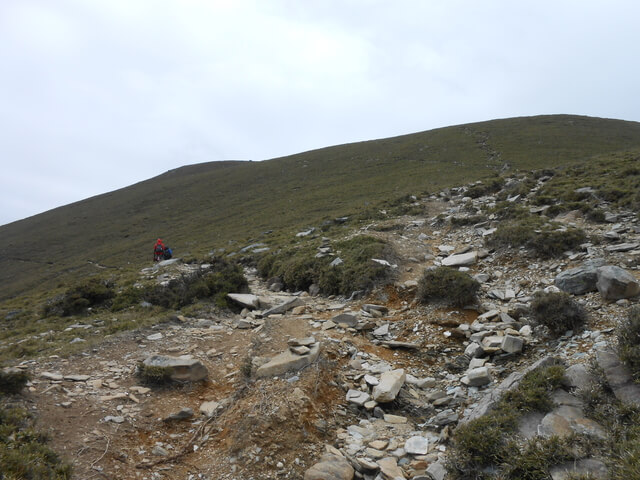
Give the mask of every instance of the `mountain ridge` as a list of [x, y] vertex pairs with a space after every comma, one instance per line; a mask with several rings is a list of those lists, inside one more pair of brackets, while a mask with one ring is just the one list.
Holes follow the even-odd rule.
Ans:
[[0, 227], [0, 283], [4, 285], [0, 300], [12, 297], [34, 288], [53, 288], [66, 277], [96, 273], [96, 265], [137, 268], [148, 263], [150, 246], [157, 237], [165, 238], [178, 255], [205, 255], [214, 248], [223, 248], [231, 242], [248, 242], [260, 238], [263, 231], [295, 229], [374, 208], [384, 201], [490, 177], [504, 168], [516, 170], [552, 167], [577, 162], [587, 162], [593, 155], [640, 148], [640, 123], [569, 115], [542, 115], [464, 124], [382, 139], [332, 146], [260, 162], [244, 161], [211, 162], [180, 167], [136, 184], [61, 207]]

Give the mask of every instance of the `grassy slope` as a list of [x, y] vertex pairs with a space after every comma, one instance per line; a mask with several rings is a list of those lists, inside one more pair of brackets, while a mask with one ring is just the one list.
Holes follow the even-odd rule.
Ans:
[[263, 162], [219, 162], [183, 167], [123, 189], [98, 196], [0, 227], [0, 301], [30, 290], [51, 289], [76, 276], [101, 271], [92, 262], [123, 270], [149, 265], [152, 244], [157, 236], [163, 237], [179, 256], [187, 254], [201, 255], [216, 247], [228, 246], [229, 242], [245, 243], [258, 238], [266, 230], [293, 230], [339, 216], [352, 214], [362, 207], [409, 193], [418, 194], [483, 178], [492, 174], [507, 164], [513, 169], [532, 169], [586, 161], [596, 154], [640, 148], [640, 123], [562, 115], [498, 120], [445, 128], [392, 138], [330, 147]]

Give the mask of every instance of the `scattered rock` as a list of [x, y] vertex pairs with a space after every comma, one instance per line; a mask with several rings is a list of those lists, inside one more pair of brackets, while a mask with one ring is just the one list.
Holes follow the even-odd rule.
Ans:
[[166, 372], [169, 378], [174, 381], [185, 382], [193, 382], [205, 379], [208, 375], [207, 368], [198, 360], [190, 358], [176, 357], [161, 355], [153, 355], [146, 358], [143, 363], [144, 367], [150, 367], [156, 369], [161, 369]]

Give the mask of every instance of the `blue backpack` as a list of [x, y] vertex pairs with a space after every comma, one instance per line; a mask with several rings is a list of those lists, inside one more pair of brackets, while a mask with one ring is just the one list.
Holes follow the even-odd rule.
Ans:
[[164, 260], [167, 260], [172, 258], [172, 249], [169, 247], [165, 247], [163, 256]]

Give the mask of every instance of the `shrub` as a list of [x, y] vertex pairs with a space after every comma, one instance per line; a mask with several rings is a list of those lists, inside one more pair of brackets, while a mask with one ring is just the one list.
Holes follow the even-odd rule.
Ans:
[[586, 312], [583, 307], [576, 302], [571, 296], [563, 292], [553, 292], [547, 293], [539, 292], [535, 294], [531, 307], [533, 317], [538, 323], [546, 326], [553, 334], [561, 334], [568, 330], [574, 330], [580, 327], [586, 322], [587, 316]]
[[618, 352], [623, 362], [627, 364], [636, 378], [640, 378], [640, 306], [635, 306], [630, 309], [628, 316], [620, 324], [617, 329]]
[[14, 479], [41, 479], [64, 480], [71, 478], [71, 465], [64, 463], [56, 453], [47, 446], [47, 436], [33, 429], [33, 421], [25, 409], [15, 407], [13, 408], [0, 408], [0, 466], [2, 466], [1, 478]]
[[144, 362], [140, 361], [137, 366], [137, 376], [145, 383], [153, 385], [162, 385], [170, 382], [171, 373], [170, 369], [159, 366], [153, 366], [145, 365]]
[[459, 307], [474, 303], [480, 285], [477, 281], [471, 278], [468, 274], [449, 267], [438, 267], [438, 268], [425, 271], [418, 285], [418, 298], [422, 303], [436, 302]]
[[194, 274], [184, 275], [180, 278], [171, 280], [167, 285], [155, 285], [137, 289], [133, 287], [125, 289], [114, 301], [114, 308], [122, 309], [134, 303], [145, 301], [155, 305], [170, 309], [177, 309], [189, 305], [198, 299], [212, 299], [220, 307], [230, 307], [226, 300], [226, 294], [234, 292], [241, 292], [246, 290], [248, 283], [239, 264], [216, 258], [211, 261], [208, 268], [197, 270]]
[[483, 183], [475, 184], [467, 188], [465, 195], [472, 198], [476, 198], [498, 192], [503, 186], [505, 182], [503, 178], [499, 177], [486, 182], [488, 183]]
[[0, 371], [0, 395], [19, 393], [24, 387], [30, 378], [27, 373], [21, 370], [14, 368], [7, 368]]
[[101, 305], [114, 297], [115, 293], [111, 282], [96, 278], [89, 278], [89, 279], [70, 288], [61, 296], [56, 299], [45, 306], [44, 315], [47, 316], [55, 315], [66, 316], [83, 313], [89, 308]]
[[547, 258], [561, 255], [565, 251], [573, 249], [586, 241], [586, 234], [580, 229], [572, 227], [561, 230], [556, 223], [545, 223], [540, 217], [528, 216], [504, 223], [497, 230], [487, 241], [487, 245], [497, 248], [502, 247], [524, 247], [541, 257]]
[[270, 253], [261, 258], [258, 263], [259, 274], [264, 278], [277, 277], [281, 279], [285, 288], [289, 290], [307, 290], [311, 284], [317, 284], [322, 293], [348, 295], [355, 291], [364, 291], [389, 280], [393, 273], [390, 268], [372, 261], [373, 258], [388, 258], [394, 255], [386, 242], [371, 236], [361, 235], [334, 243], [334, 249], [344, 263], [331, 267], [332, 257], [316, 258], [316, 251], [312, 243], [284, 249], [274, 253]]

